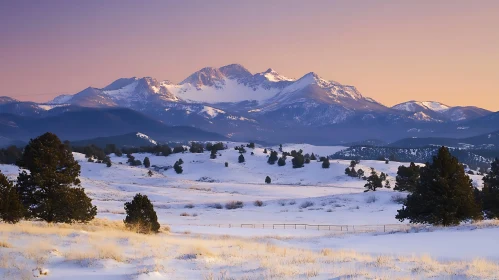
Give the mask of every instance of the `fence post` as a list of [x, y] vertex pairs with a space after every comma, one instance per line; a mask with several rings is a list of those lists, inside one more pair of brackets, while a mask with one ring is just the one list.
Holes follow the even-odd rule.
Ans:
[[296, 230], [297, 226], [295, 223], [295, 228]]
[[384, 225], [384, 232], [386, 232], [386, 225]]
[[346, 227], [347, 233], [349, 231], [348, 224]]
[[319, 225], [317, 225], [317, 230], [319, 230]]
[[275, 224], [273, 224], [273, 229], [275, 229]]
[[342, 226], [340, 226], [340, 231], [342, 231]]

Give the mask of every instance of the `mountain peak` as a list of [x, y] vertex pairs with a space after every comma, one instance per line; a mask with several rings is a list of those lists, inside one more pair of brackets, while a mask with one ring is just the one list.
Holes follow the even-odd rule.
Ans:
[[398, 110], [412, 112], [416, 112], [420, 111], [429, 110], [435, 112], [442, 112], [452, 108], [448, 106], [439, 102], [433, 101], [416, 101], [412, 100], [407, 102], [401, 103], [394, 106], [391, 108]]

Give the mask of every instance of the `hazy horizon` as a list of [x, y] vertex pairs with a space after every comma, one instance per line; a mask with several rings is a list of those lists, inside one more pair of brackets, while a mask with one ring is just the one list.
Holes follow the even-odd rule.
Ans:
[[297, 79], [309, 72], [314, 72], [326, 79], [354, 86], [364, 95], [388, 106], [411, 100], [441, 102], [450, 106], [476, 106], [495, 111], [499, 111], [499, 91], [497, 85], [499, 58], [499, 1], [481, 1], [479, 5], [469, 1], [421, 1], [415, 2], [385, 1], [356, 2], [346, 1], [181, 1], [92, 1], [79, 2], [57, 1], [43, 2], [18, 0], [0, 3], [0, 36], [4, 38], [0, 53], [0, 81], [2, 85], [0, 96], [10, 96], [19, 100], [46, 101], [60, 94], [74, 94], [89, 86], [102, 87], [119, 78], [148, 76], [177, 83], [199, 69], [209, 66], [217, 67], [234, 63], [241, 64], [254, 74], [272, 68], [283, 75]]

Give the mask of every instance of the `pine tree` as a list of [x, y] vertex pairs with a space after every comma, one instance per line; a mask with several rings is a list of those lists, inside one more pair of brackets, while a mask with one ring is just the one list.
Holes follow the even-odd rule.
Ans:
[[238, 162], [240, 163], [244, 163], [245, 162], [245, 158], [244, 158], [243, 154], [239, 154], [241, 155], [238, 157]]
[[268, 153], [266, 147], [263, 152], [265, 154], [267, 154]]
[[181, 159], [175, 163], [173, 167], [176, 173], [179, 174], [183, 173], [183, 169], [181, 165], [184, 162], [181, 162]]
[[399, 191], [403, 191], [414, 192], [419, 184], [420, 174], [420, 167], [411, 162], [409, 167], [403, 166], [399, 166], [396, 178], [396, 182], [394, 190]]
[[217, 155], [217, 150], [215, 149], [211, 149], [210, 158], [211, 159], [216, 159]]
[[419, 183], [413, 193], [409, 195], [402, 209], [398, 211], [396, 218], [403, 222], [406, 218], [412, 223], [417, 223], [448, 226], [453, 225], [458, 225], [461, 221], [477, 220], [482, 218], [481, 209], [475, 198], [472, 182], [461, 165], [456, 158], [452, 156], [446, 147], [441, 147], [431, 163], [427, 163], [425, 167], [421, 168]]
[[484, 185], [481, 195], [483, 203], [483, 209], [488, 219], [489, 218], [499, 218], [499, 158], [496, 158], [494, 162], [492, 162], [490, 171], [485, 175], [483, 179]]
[[24, 209], [17, 191], [13, 184], [9, 181], [5, 175], [0, 172], [0, 220], [4, 221], [4, 222], [13, 224], [18, 222], [24, 215]]
[[352, 160], [350, 163], [350, 167], [352, 168], [356, 168], [355, 167], [357, 164], [355, 160]]
[[351, 172], [351, 170], [348, 166], [345, 170], [345, 175], [351, 176], [350, 170]]
[[127, 215], [124, 221], [125, 224], [128, 228], [136, 230], [139, 233], [143, 233], [158, 232], [160, 228], [160, 225], [157, 220], [157, 215], [151, 202], [146, 195], [142, 195], [140, 194], [136, 194], [131, 202], [126, 202], [124, 206]]
[[305, 160], [303, 155], [300, 153], [298, 153], [293, 157], [292, 162], [293, 168], [302, 168], [304, 165]]
[[94, 218], [96, 214], [96, 207], [91, 204], [91, 199], [87, 197], [82, 188], [78, 188], [80, 181], [78, 177], [80, 174], [80, 167], [78, 163], [57, 136], [51, 133], [46, 133], [36, 138], [31, 140], [25, 149], [22, 157], [19, 163], [21, 167], [30, 171], [29, 174], [25, 171], [21, 172], [18, 177], [18, 192], [25, 208], [27, 216], [42, 219], [48, 222], [61, 222], [70, 223], [76, 221], [86, 222]]
[[112, 165], [112, 164], [111, 160], [109, 156], [106, 156], [103, 162], [105, 163], [107, 167], [111, 167]]
[[147, 157], [145, 157], [143, 163], [143, 164], [145, 168], [149, 168], [151, 164], [150, 163], [150, 159]]
[[228, 162], [225, 162], [225, 167], [228, 167], [229, 166]]
[[363, 177], [365, 173], [364, 170], [360, 169], [358, 169], [357, 172], [357, 176], [358, 178], [362, 178]]
[[271, 178], [268, 176], [266, 176], [265, 181], [266, 184], [270, 184], [271, 182]]
[[313, 152], [310, 157], [310, 160], [317, 160], [316, 156], [315, 156]]
[[322, 168], [326, 169], [330, 168], [330, 163], [328, 158], [326, 158], [326, 159], [322, 161]]
[[268, 163], [273, 165], [278, 159], [278, 155], [277, 151], [271, 151], [270, 156], [268, 160]]
[[371, 175], [367, 178], [367, 182], [364, 187], [367, 189], [363, 192], [373, 191], [376, 191], [376, 189], [384, 187], [383, 186], [382, 181], [374, 169], [375, 168], [371, 168]]
[[380, 176], [379, 176], [382, 181], [385, 181], [386, 179], [386, 174], [383, 172], [381, 172]]
[[286, 162], [285, 157], [280, 157], [278, 161], [278, 166], [285, 166], [286, 164]]
[[181, 165], [185, 162], [180, 158], [179, 159], [177, 162], [180, 166]]

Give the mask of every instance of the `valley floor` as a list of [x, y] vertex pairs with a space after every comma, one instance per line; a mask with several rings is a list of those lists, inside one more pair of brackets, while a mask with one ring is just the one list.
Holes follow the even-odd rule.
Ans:
[[[209, 154], [176, 154], [165, 157], [135, 154], [136, 159], [150, 158], [151, 164], [160, 167], [170, 166], [181, 157], [184, 161], [182, 174], [177, 174], [171, 169], [154, 169], [153, 176], [148, 176], [145, 167], [131, 167], [126, 165], [126, 157], [112, 157], [113, 166], [88, 162], [82, 154], [75, 154], [82, 167], [81, 183], [98, 208], [98, 219], [87, 225], [49, 225], [38, 222], [25, 222], [15, 225], [0, 224], [0, 276], [4, 279], [31, 279], [35, 276], [46, 279], [311, 279], [424, 279], [432, 277], [439, 279], [499, 279], [499, 229], [494, 222], [467, 225], [451, 228], [411, 226], [394, 218], [405, 195], [388, 189], [364, 193], [364, 181], [343, 175], [348, 161], [331, 161], [330, 169], [322, 169], [320, 163], [313, 162], [300, 169], [293, 169], [289, 159], [286, 166], [268, 165], [266, 156], [260, 148], [246, 149], [245, 163], [237, 163], [238, 152], [233, 149], [234, 143], [228, 143], [230, 149], [221, 152], [217, 159], [209, 159]], [[122, 222], [125, 216], [123, 205], [137, 193], [147, 194], [154, 205], [163, 228], [160, 234], [148, 236], [135, 234], [124, 230]], [[374, 161], [362, 161], [357, 167], [368, 171], [370, 167], [388, 174], [392, 187], [399, 163], [389, 163]], [[319, 147], [307, 145], [285, 145], [284, 150], [300, 149], [323, 156], [333, 153], [343, 147]], [[17, 177], [18, 169], [14, 166], [0, 165], [2, 172], [12, 178]], [[228, 210], [224, 206], [231, 201], [242, 201], [244, 206], [240, 209]], [[263, 183], [266, 176], [271, 176], [272, 184]], [[474, 180], [481, 185], [480, 179], [475, 175]]]

